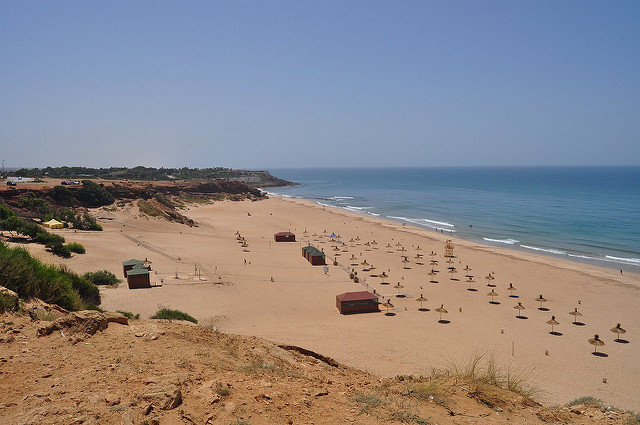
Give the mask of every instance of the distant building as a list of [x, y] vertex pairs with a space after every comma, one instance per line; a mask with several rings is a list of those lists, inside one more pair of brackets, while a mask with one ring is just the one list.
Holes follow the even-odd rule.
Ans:
[[274, 240], [277, 242], [295, 242], [295, 234], [290, 232], [279, 232], [274, 234]]
[[359, 291], [357, 292], [347, 292], [336, 296], [336, 306], [341, 314], [365, 313], [372, 312], [379, 312], [378, 303], [378, 296], [367, 291]]

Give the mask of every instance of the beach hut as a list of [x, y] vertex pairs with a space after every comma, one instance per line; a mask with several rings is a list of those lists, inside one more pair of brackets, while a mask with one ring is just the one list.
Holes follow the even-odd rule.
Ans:
[[360, 291], [358, 292], [348, 292], [340, 294], [336, 296], [336, 306], [340, 313], [341, 314], [366, 313], [371, 312], [379, 312], [378, 303], [378, 296], [366, 291]]
[[295, 242], [295, 234], [290, 232], [279, 232], [274, 234], [274, 240], [277, 242]]
[[123, 274], [126, 279], [127, 277], [127, 272], [132, 269], [137, 265], [141, 265], [144, 266], [143, 261], [135, 259], [131, 259], [129, 260], [123, 261]]
[[63, 228], [64, 224], [54, 219], [52, 219], [48, 221], [42, 223], [44, 227], [50, 228], [53, 229], [59, 229]]
[[150, 277], [150, 270], [141, 263], [139, 263], [132, 268], [126, 272], [127, 276], [127, 281], [129, 289], [144, 288], [151, 288]]
[[326, 265], [325, 258], [325, 254], [321, 251], [314, 247], [310, 246], [305, 246], [307, 247], [302, 248], [302, 255], [313, 265]]

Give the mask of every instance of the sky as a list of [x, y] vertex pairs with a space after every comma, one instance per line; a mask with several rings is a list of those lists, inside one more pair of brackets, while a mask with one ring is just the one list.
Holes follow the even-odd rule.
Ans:
[[196, 0], [22, 1], [0, 0], [0, 157], [8, 167], [83, 166], [225, 167], [258, 169], [302, 167], [640, 165], [640, 1], [520, 1], [412, 1]]

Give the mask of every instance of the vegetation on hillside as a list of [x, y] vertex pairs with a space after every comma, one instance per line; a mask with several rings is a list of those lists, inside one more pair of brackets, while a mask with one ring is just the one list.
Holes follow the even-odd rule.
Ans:
[[[101, 231], [102, 227], [98, 224], [94, 218], [85, 211], [77, 212], [68, 208], [61, 208], [53, 205], [45, 199], [36, 197], [32, 193], [28, 196], [20, 199], [20, 207], [27, 211], [32, 215], [44, 221], [55, 219], [62, 222], [67, 222], [71, 224], [74, 229], [83, 230]], [[78, 191], [72, 191], [62, 186], [56, 186], [50, 192], [50, 196], [55, 200], [73, 198]], [[57, 188], [61, 188], [62, 192], [67, 191], [72, 192], [69, 196], [65, 195], [61, 195]], [[63, 197], [59, 199], [56, 199], [56, 196]], [[54, 191], [57, 195], [54, 196]]]
[[249, 184], [273, 186], [291, 185], [288, 181], [276, 178], [266, 171], [240, 170], [220, 167], [206, 168], [159, 168], [138, 166], [133, 168], [117, 167], [104, 168], [70, 167], [27, 168], [19, 169], [11, 175], [36, 178], [43, 177], [69, 179], [73, 178], [77, 179], [96, 178], [115, 180], [125, 179], [151, 181], [174, 180], [207, 179], [230, 179], [242, 181]]
[[175, 310], [164, 307], [162, 307], [150, 318], [154, 319], [177, 320], [189, 321], [197, 324], [198, 320], [188, 314], [178, 310]]
[[44, 228], [33, 222], [24, 220], [17, 216], [17, 214], [4, 204], [0, 204], [0, 231], [4, 231], [15, 232], [24, 236], [37, 243], [45, 245], [46, 248], [50, 249], [53, 254], [66, 258], [71, 257], [71, 252], [80, 253], [85, 253], [86, 249], [79, 243], [71, 243], [64, 246], [65, 238], [59, 235], [49, 233]]
[[83, 277], [92, 283], [96, 285], [116, 285], [122, 281], [116, 277], [113, 273], [106, 270], [101, 270], [94, 272], [88, 272], [83, 275]]
[[86, 308], [90, 305], [99, 305], [101, 301], [98, 288], [88, 280], [62, 267], [54, 265], [47, 265], [34, 258], [23, 248], [10, 248], [4, 243], [0, 241], [0, 281], [2, 285], [17, 293], [21, 299], [38, 298], [48, 303], [55, 304], [69, 310], [78, 310]]

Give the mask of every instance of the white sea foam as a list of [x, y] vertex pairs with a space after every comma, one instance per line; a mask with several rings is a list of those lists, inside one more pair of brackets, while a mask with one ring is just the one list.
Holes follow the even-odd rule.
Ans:
[[[416, 219], [404, 217], [392, 216], [387, 216], [387, 218], [404, 221], [414, 224], [435, 229], [440, 229], [443, 227], [455, 227], [454, 225], [449, 223], [438, 221], [426, 219]], [[452, 229], [446, 229], [447, 232], [453, 233], [456, 231]]]
[[545, 248], [530, 246], [521, 244], [520, 247], [537, 251], [540, 251], [555, 254], [561, 255], [565, 255], [568, 254], [564, 251], [556, 249], [549, 248]]
[[511, 245], [518, 243], [520, 241], [513, 239], [494, 239], [483, 237], [484, 240], [491, 242], [502, 243], [506, 244]]
[[606, 255], [605, 258], [607, 261], [620, 262], [618, 263], [631, 264], [640, 265], [640, 258], [627, 258], [610, 256]]
[[327, 207], [334, 207], [334, 206], [330, 204], [324, 203], [317, 201], [316, 202], [317, 204]]
[[379, 217], [381, 215], [376, 213], [370, 212], [367, 213], [373, 216]]
[[432, 220], [423, 218], [419, 219], [408, 218], [406, 217], [389, 216], [388, 219], [389, 218], [406, 221], [417, 224], [426, 223], [441, 226], [451, 227], [455, 227], [454, 224], [449, 223], [445, 222]]
[[572, 254], [568, 253], [567, 255], [571, 257], [586, 259], [591, 260], [600, 260], [597, 258], [593, 257], [584, 255]]
[[327, 199], [340, 200], [350, 200], [354, 199], [353, 197], [349, 196], [334, 196]]
[[266, 193], [266, 194], [270, 196], [274, 196], [286, 198], [293, 198], [295, 197], [290, 195], [274, 192], [268, 191], [260, 189], [262, 191]]

